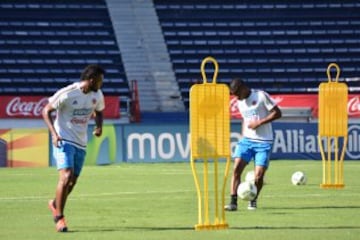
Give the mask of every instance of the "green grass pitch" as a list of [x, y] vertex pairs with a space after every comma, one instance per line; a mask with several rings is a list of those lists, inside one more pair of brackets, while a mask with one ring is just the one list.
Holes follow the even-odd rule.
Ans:
[[[237, 212], [226, 213], [226, 218], [230, 227], [226, 230], [194, 231], [194, 225], [197, 221], [197, 201], [194, 183], [189, 163], [125, 164], [103, 166], [85, 167], [77, 185], [69, 199], [65, 214], [70, 232], [66, 233], [56, 233], [47, 204], [49, 198], [53, 197], [58, 173], [54, 168], [0, 168], [0, 239], [35, 239], [75, 239], [79, 240], [100, 239], [131, 239], [162, 240], [185, 239], [189, 240], [234, 239], [263, 239], [274, 240], [289, 239], [293, 240], [326, 239], [359, 239], [360, 229], [360, 183], [359, 179], [360, 163], [356, 161], [345, 161], [345, 188], [341, 190], [325, 190], [319, 188], [322, 175], [320, 161], [294, 161], [278, 160], [272, 162], [266, 178], [266, 184], [259, 199], [257, 211], [246, 210], [247, 203], [239, 200], [239, 208]], [[290, 181], [291, 175], [295, 170], [303, 170], [307, 175], [308, 181], [306, 186], [293, 186]]]

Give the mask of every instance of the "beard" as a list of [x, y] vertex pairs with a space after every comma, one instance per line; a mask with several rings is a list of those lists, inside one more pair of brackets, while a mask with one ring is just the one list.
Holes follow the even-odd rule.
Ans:
[[96, 92], [100, 89], [96, 88], [97, 87], [92, 85], [90, 88], [91, 91]]

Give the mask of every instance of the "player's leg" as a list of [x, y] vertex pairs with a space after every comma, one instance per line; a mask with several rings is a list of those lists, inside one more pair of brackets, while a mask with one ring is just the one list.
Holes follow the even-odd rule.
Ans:
[[232, 175], [230, 185], [230, 194], [236, 196], [237, 194], [237, 189], [239, 185], [241, 182], [241, 177], [242, 173], [245, 168], [247, 164], [248, 163], [240, 158], [235, 158], [234, 163]]
[[68, 190], [68, 195], [71, 193], [75, 186], [77, 182], [78, 177], [79, 177], [84, 164], [85, 158], [86, 153], [84, 149], [76, 148], [74, 159], [74, 173], [71, 179], [70, 184]]
[[265, 171], [266, 173], [266, 168], [262, 166], [256, 165], [255, 168], [255, 184], [257, 188], [257, 194], [254, 200], [250, 201], [249, 200], [248, 206], [248, 210], [255, 210], [257, 207], [257, 199], [260, 193], [263, 186]]
[[56, 202], [56, 210], [57, 216], [64, 216], [64, 212], [65, 206], [69, 191], [72, 179], [74, 174], [72, 168], [66, 168], [64, 169], [60, 169], [59, 172], [59, 178], [56, 190], [56, 198], [55, 204]]
[[57, 209], [57, 217], [55, 218], [57, 231], [63, 232], [67, 231], [67, 227], [65, 222], [64, 213], [65, 205], [68, 197], [71, 192], [76, 184], [78, 178], [82, 169], [84, 163], [85, 157], [85, 150], [76, 147], [69, 144], [67, 151], [71, 160], [67, 161], [73, 168], [67, 168], [59, 170], [61, 174], [56, 196], [56, 200], [57, 206], [61, 206]]
[[242, 173], [245, 168], [247, 164], [247, 162], [246, 162], [240, 158], [235, 158], [234, 163], [233, 171], [230, 184], [230, 204], [229, 204], [225, 206], [225, 210], [230, 211], [236, 211], [237, 209], [237, 189], [239, 185], [241, 182], [241, 177]]
[[73, 174], [72, 178], [71, 178], [68, 190], [68, 195], [71, 193], [75, 185], [76, 185], [78, 176], [75, 176], [75, 174]]
[[266, 171], [269, 165], [270, 154], [271, 150], [271, 144], [269, 143], [255, 143], [254, 145], [255, 157], [254, 155], [255, 167], [255, 184], [257, 188], [257, 194], [256, 198], [252, 201], [249, 202], [248, 209], [252, 210], [257, 208], [257, 199], [263, 187], [264, 179]]
[[249, 148], [248, 147], [248, 142], [245, 140], [241, 140], [236, 147], [235, 150], [233, 157], [234, 157], [234, 163], [231, 180], [230, 185], [230, 204], [229, 204], [225, 206], [225, 210], [230, 211], [236, 211], [237, 209], [237, 189], [241, 181], [241, 176], [243, 171], [248, 163], [251, 159], [251, 152]]
[[64, 211], [68, 194], [69, 192], [71, 181], [74, 175], [74, 163], [75, 149], [71, 144], [64, 143], [58, 148], [54, 148], [53, 152], [56, 162], [59, 175], [58, 181], [56, 189], [55, 199], [52, 210], [54, 216], [54, 220], [56, 224], [56, 230], [60, 232], [66, 232], [67, 228], [64, 217]]
[[255, 168], [255, 184], [257, 188], [257, 193], [256, 200], [257, 198], [258, 197], [263, 186], [264, 178], [266, 170], [267, 169], [263, 166], [256, 165]]

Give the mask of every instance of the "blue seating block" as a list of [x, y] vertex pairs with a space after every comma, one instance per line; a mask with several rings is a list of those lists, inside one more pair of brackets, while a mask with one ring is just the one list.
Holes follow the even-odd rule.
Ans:
[[[45, 0], [35, 3], [31, 3], [27, 0], [14, 0], [6, 3], [0, 3], [0, 8], [4, 9], [0, 23], [0, 61], [2, 66], [0, 70], [0, 83], [7, 83], [0, 86], [0, 94], [11, 94], [50, 95], [59, 88], [69, 83], [79, 80], [81, 71], [87, 64], [99, 64], [108, 72], [103, 82], [106, 87], [104, 93], [108, 95], [117, 95], [130, 96], [130, 92], [119, 50], [112, 28], [105, 0], [89, 0], [77, 2], [58, 0]], [[107, 80], [107, 78], [120, 80], [119, 81]], [[116, 89], [121, 87], [121, 91]]]
[[[315, 0], [304, 3], [299, 0], [283, 3], [276, 1], [247, 2], [234, 0], [215, 4], [210, 0], [200, 1], [192, 0], [186, 0], [186, 8], [182, 8], [182, 0], [173, 1], [153, 0], [169, 51], [171, 59], [186, 105], [188, 90], [196, 75], [200, 77], [199, 67], [202, 59], [208, 56], [213, 56], [218, 60], [220, 70], [218, 80], [228, 82], [234, 77], [240, 77], [249, 81], [252, 87], [263, 88], [273, 93], [306, 93], [311, 89], [317, 89], [320, 82], [327, 78], [326, 70], [329, 63], [334, 62], [339, 63], [344, 78], [358, 76], [360, 63], [359, 55], [360, 43], [360, 22], [358, 18], [360, 9], [360, 5], [355, 1], [320, 3]], [[350, 86], [357, 83], [349, 82]]]

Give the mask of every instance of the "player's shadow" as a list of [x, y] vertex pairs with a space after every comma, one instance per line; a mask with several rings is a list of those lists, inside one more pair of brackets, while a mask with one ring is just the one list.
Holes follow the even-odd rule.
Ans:
[[[152, 226], [146, 227], [135, 227], [137, 226], [131, 227], [132, 226], [126, 227], [123, 226], [119, 227], [96, 227], [93, 226], [89, 227], [82, 227], [78, 229], [67, 232], [70, 233], [93, 232], [113, 232], [136, 231], [190, 231], [194, 231], [194, 227], [150, 227]], [[341, 230], [341, 229], [345, 230], [360, 229], [360, 226], [349, 226], [343, 225], [345, 226], [251, 226], [253, 227], [230, 226], [229, 230], [242, 230], [240, 231], [253, 230], [263, 231], [272, 230], [324, 230], [329, 229], [333, 230], [336, 229]]]
[[210, 141], [206, 138], [199, 137], [201, 138], [198, 138], [196, 143], [197, 145], [197, 155], [200, 156], [213, 156], [217, 155], [217, 153], [216, 149]]
[[304, 210], [309, 209], [309, 210], [316, 209], [360, 209], [360, 206], [295, 206], [291, 207], [263, 207], [263, 209], [268, 210], [287, 210], [300, 209]]
[[230, 229], [241, 230], [243, 231], [248, 230], [260, 230], [258, 231], [265, 230], [328, 230], [326, 229], [332, 230], [339, 229], [337, 230], [344, 229], [342, 230], [360, 229], [360, 226], [255, 226], [251, 227], [230, 227]]
[[183, 231], [189, 230], [193, 231], [195, 229], [192, 227], [165, 227], [145, 226], [123, 226], [115, 227], [117, 226], [111, 227], [102, 227], [100, 226], [96, 227], [92, 226], [90, 227], [82, 227], [68, 232], [70, 233], [83, 232], [113, 232], [134, 231]]

